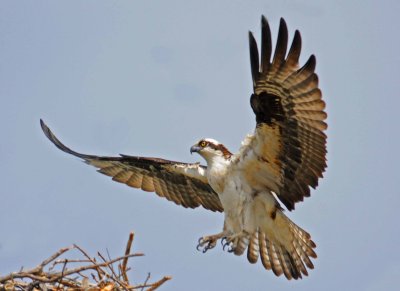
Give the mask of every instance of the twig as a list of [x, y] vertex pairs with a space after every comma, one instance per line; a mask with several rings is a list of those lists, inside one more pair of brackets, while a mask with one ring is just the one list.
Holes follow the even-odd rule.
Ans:
[[42, 273], [43, 273], [43, 268], [52, 261], [56, 259], [56, 258], [60, 256], [67, 251], [68, 251], [74, 248], [73, 246], [69, 246], [71, 247], [63, 248], [61, 249], [37, 266], [35, 268], [24, 271], [21, 270], [20, 272], [14, 272], [2, 277], [0, 277], [0, 283], [3, 282], [10, 280], [14, 278], [18, 278], [19, 273], [20, 274], [27, 274], [38, 275]]
[[[126, 283], [129, 285], [129, 280], [127, 274], [127, 268], [128, 258], [127, 258], [122, 261], [121, 270], [122, 275]], [[130, 254], [130, 253], [134, 238], [134, 234], [132, 231], [129, 235], [128, 241], [126, 246], [125, 255], [125, 256]]]
[[60, 260], [55, 260], [52, 265], [52, 268], [54, 268], [53, 266], [61, 264], [64, 264], [65, 262], [72, 263], [87, 263], [92, 262], [91, 260], [87, 259], [58, 259]]
[[159, 287], [160, 286], [167, 281], [173, 278], [169, 276], [164, 276], [162, 279], [156, 282], [149, 284], [144, 284], [138, 285], [133, 287], [133, 289], [145, 288], [149, 287], [150, 288], [146, 290], [148, 291], [152, 291]]
[[162, 279], [152, 284], [152, 288], [151, 286], [147, 291], [152, 291], [158, 288], [159, 287], [167, 281], [172, 279], [172, 277], [168, 276], [164, 276]]
[[[120, 285], [124, 290], [128, 290], [126, 286], [128, 285], [121, 281], [120, 281], [112, 266], [112, 264], [109, 264], [107, 267], [110, 269], [113, 275], [114, 276], [110, 276], [110, 279], [114, 281]], [[107, 260], [101, 255], [102, 254], [98, 252], [98, 255], [106, 264]]]
[[84, 266], [72, 269], [64, 272], [64, 276], [68, 276], [72, 274], [92, 269], [92, 270], [96, 270], [96, 268], [103, 267], [107, 267], [112, 264], [116, 262], [120, 261], [126, 257], [133, 257], [144, 256], [144, 254], [140, 253], [136, 253], [126, 256], [122, 256], [106, 262], [102, 263], [93, 264], [93, 265]]
[[[91, 258], [83, 249], [78, 246], [79, 245], [74, 244], [74, 248], [78, 249], [88, 260], [94, 264], [96, 264], [96, 260]], [[99, 268], [96, 269], [96, 270], [98, 274], [99, 280], [102, 281], [103, 279], [103, 275], [105, 275], [105, 272]]]
[[[150, 272], [149, 272], [143, 284], [144, 285], [146, 285], [148, 282], [150, 278], [151, 274]], [[142, 287], [141, 291], [143, 291], [145, 287]]]
[[[74, 245], [67, 248], [62, 248], [35, 267], [30, 269], [24, 270], [22, 267], [19, 272], [13, 272], [0, 278], [0, 290], [50, 290], [100, 290], [142, 290], [151, 291], [156, 289], [167, 281], [172, 277], [166, 276], [157, 282], [149, 283], [150, 277], [149, 272], [143, 285], [134, 286], [130, 285], [127, 273], [130, 268], [127, 267], [127, 263], [130, 257], [142, 256], [145, 254], [139, 253], [130, 254], [135, 234], [130, 233], [125, 251], [125, 255], [112, 259], [107, 249], [107, 259], [99, 252], [97, 253], [98, 257], [102, 262], [98, 262], [95, 257], [89, 256], [87, 252], [82, 249], [78, 245]], [[85, 259], [58, 259], [61, 255], [73, 249], [78, 250]], [[69, 268], [71, 263], [78, 263], [82, 265], [73, 268]], [[118, 266], [119, 271], [117, 275], [114, 266]], [[55, 266], [63, 264], [61, 269]], [[95, 283], [90, 282], [89, 278], [93, 279]], [[99, 282], [96, 278], [96, 272], [99, 278]], [[33, 282], [27, 282], [22, 280], [30, 280]], [[111, 272], [109, 275], [107, 268]], [[87, 276], [87, 271], [91, 271]]]
[[74, 245], [69, 247], [63, 248], [61, 249], [47, 259], [42, 262], [39, 266], [41, 270], [47, 265], [54, 260], [60, 256], [64, 253], [74, 248], [76, 246]]
[[61, 272], [61, 276], [59, 280], [57, 281], [58, 283], [57, 289], [59, 289], [60, 285], [61, 282], [63, 277], [64, 277], [64, 272], [66, 268], [68, 261], [66, 260], [64, 264]]

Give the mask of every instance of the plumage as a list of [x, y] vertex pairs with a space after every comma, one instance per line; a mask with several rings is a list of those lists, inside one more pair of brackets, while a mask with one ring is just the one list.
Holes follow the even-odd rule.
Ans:
[[[314, 72], [317, 60], [313, 54], [302, 68], [298, 69], [298, 60], [301, 48], [301, 40], [300, 33], [296, 31], [292, 44], [286, 59], [285, 59], [288, 35], [286, 23], [281, 18], [275, 52], [272, 62], [270, 62], [270, 53], [262, 54], [261, 66], [256, 62], [258, 51], [254, 38], [250, 32], [250, 53], [253, 59], [251, 63], [254, 88], [254, 93], [251, 97], [251, 105], [256, 116], [257, 127], [252, 142], [241, 150], [245, 152], [252, 151], [262, 161], [269, 155], [268, 161], [273, 160], [280, 160], [280, 165], [271, 163], [261, 167], [272, 176], [273, 183], [259, 179], [254, 181], [255, 186], [278, 190], [275, 192], [280, 200], [290, 210], [294, 209], [295, 203], [310, 195], [309, 186], [316, 187], [321, 176], [326, 167], [326, 135], [322, 132], [328, 127], [324, 121], [327, 116], [324, 110], [325, 104], [321, 99], [321, 92], [318, 88], [318, 77]], [[262, 18], [262, 36], [270, 36], [269, 27]], [[253, 163], [248, 163], [245, 158], [237, 161], [245, 171], [249, 164], [254, 167]], [[262, 44], [267, 43], [269, 47], [270, 40], [262, 40]], [[268, 184], [279, 184], [278, 189], [273, 185]], [[274, 132], [273, 137], [267, 133]], [[268, 61], [271, 65], [265, 65]], [[271, 148], [271, 144], [276, 145]]]
[[205, 167], [198, 164], [190, 164], [172, 161], [156, 158], [150, 158], [122, 155], [119, 157], [105, 157], [81, 154], [70, 149], [60, 142], [43, 121], [41, 119], [41, 125], [44, 132], [49, 139], [60, 149], [65, 152], [81, 158], [88, 164], [98, 168], [98, 172], [111, 177], [114, 181], [122, 183], [135, 188], [139, 188], [145, 191], [155, 192], [160, 196], [174, 202], [187, 208], [195, 208], [201, 206], [209, 210], [222, 212], [223, 209], [216, 192], [210, 187], [205, 176]]
[[250, 105], [255, 115], [256, 126], [253, 134], [246, 136], [237, 154], [231, 153], [224, 145], [213, 139], [208, 138], [202, 139], [190, 148], [190, 152], [198, 153], [206, 160], [207, 166], [203, 166], [198, 163], [185, 163], [155, 158], [124, 155], [109, 157], [82, 154], [74, 151], [62, 144], [41, 120], [41, 126], [46, 136], [59, 149], [82, 159], [88, 164], [97, 168], [100, 173], [111, 177], [115, 181], [150, 192], [154, 192], [170, 201], [188, 208], [195, 208], [201, 206], [209, 210], [223, 212], [225, 217], [223, 229], [220, 233], [200, 238], [198, 248], [205, 252], [215, 247], [218, 240], [222, 239], [224, 247], [234, 254], [239, 255], [246, 253], [248, 261], [253, 264], [260, 260], [265, 269], [270, 270], [277, 276], [283, 275], [288, 279], [300, 279], [308, 274], [308, 269], [315, 268], [310, 258], [317, 258], [315, 250], [316, 245], [312, 240], [310, 234], [298, 226], [286, 216], [280, 202], [290, 211], [295, 208], [295, 204], [311, 194], [310, 188], [316, 188], [326, 168], [326, 113], [321, 91], [318, 87], [318, 77], [315, 72], [316, 59], [313, 54], [301, 68], [299, 64], [302, 42], [300, 32], [296, 30], [288, 52], [289, 33], [286, 23], [282, 18], [280, 21], [277, 40], [273, 55], [271, 32], [267, 21], [263, 15], [261, 21], [261, 56], [254, 35], [249, 31], [250, 62], [253, 85], [253, 92], [250, 97]]

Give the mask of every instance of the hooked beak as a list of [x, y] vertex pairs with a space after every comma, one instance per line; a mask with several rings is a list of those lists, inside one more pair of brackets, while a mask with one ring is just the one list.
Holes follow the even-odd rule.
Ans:
[[194, 152], [199, 152], [201, 149], [202, 148], [197, 145], [193, 145], [190, 149], [190, 153], [192, 154]]

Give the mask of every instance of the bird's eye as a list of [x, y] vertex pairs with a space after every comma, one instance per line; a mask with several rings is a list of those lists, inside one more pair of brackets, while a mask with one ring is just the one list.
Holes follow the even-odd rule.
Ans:
[[205, 141], [201, 141], [200, 144], [200, 146], [204, 148], [205, 146], [206, 148], [207, 142]]

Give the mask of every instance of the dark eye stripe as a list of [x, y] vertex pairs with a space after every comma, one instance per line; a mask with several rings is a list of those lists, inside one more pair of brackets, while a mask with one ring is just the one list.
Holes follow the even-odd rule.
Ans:
[[224, 145], [220, 144], [216, 145], [212, 143], [207, 143], [208, 146], [213, 149], [217, 151], [221, 151], [226, 158], [228, 158], [232, 156], [232, 154]]

